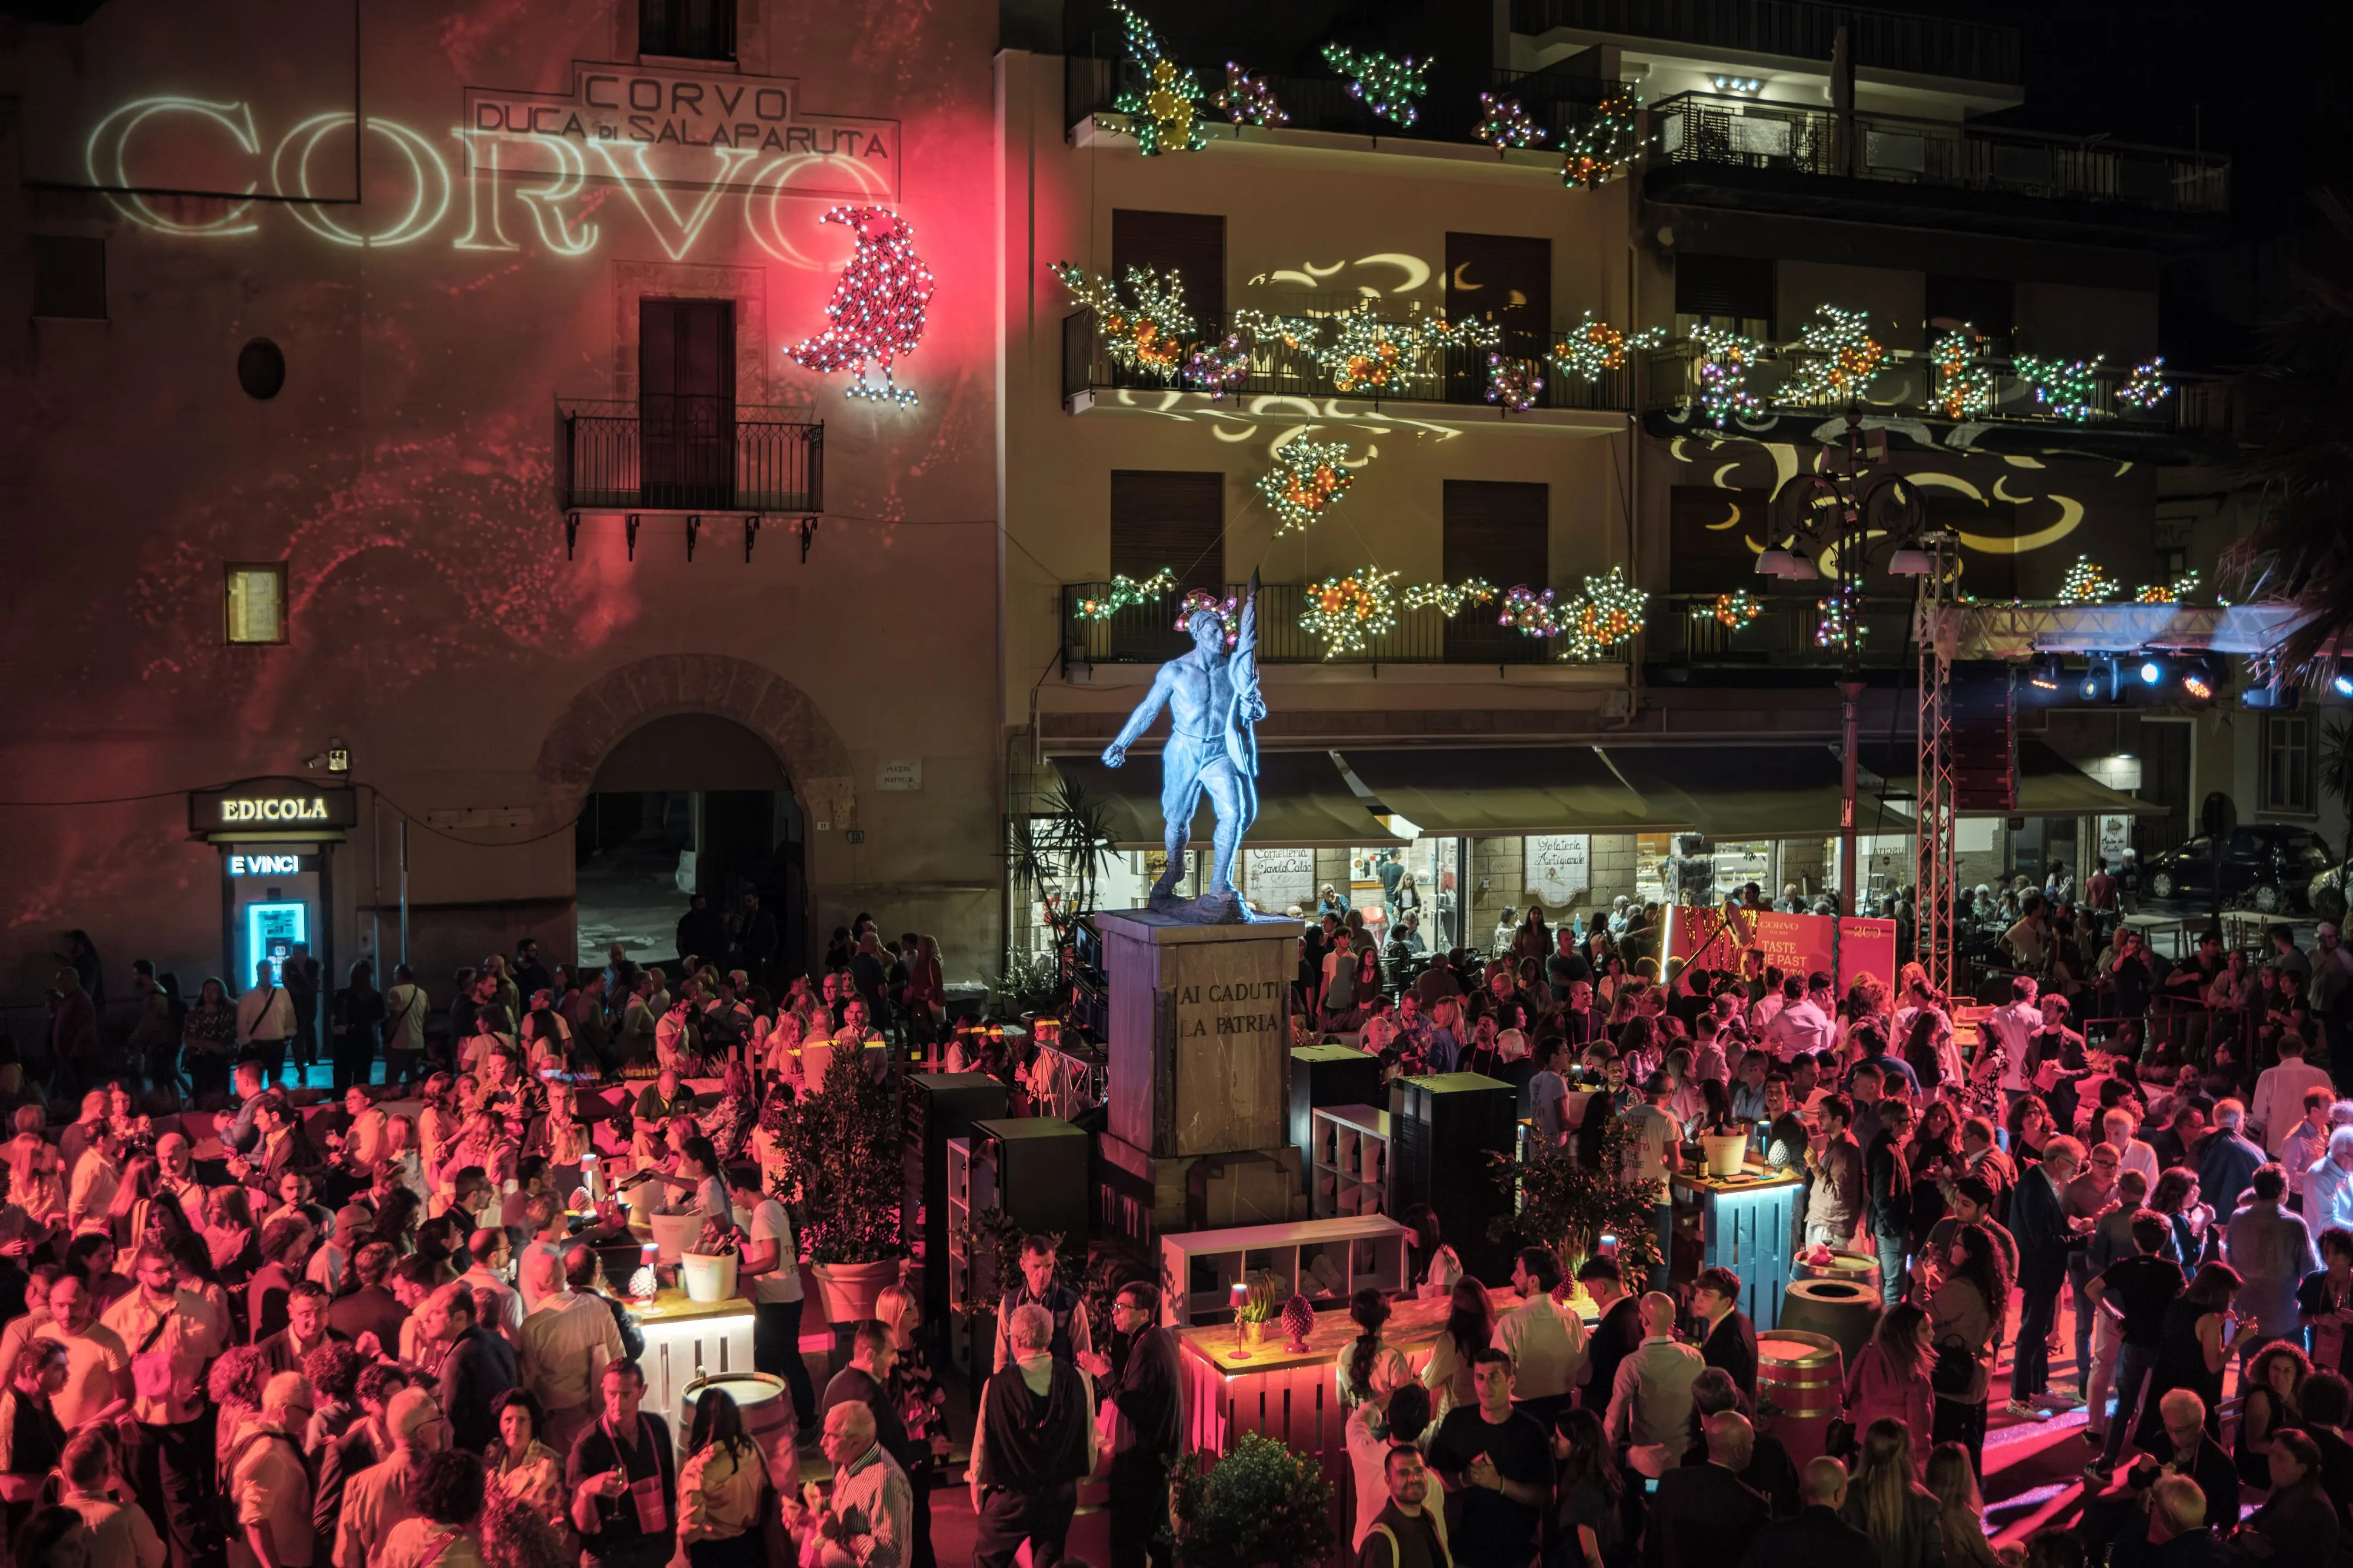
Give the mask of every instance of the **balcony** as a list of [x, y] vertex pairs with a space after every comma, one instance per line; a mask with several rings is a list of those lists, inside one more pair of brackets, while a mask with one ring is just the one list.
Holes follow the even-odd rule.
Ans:
[[1812, 216], [1926, 223], [2039, 238], [2147, 242], [2171, 233], [2188, 240], [2213, 235], [2229, 210], [2230, 163], [2226, 156], [1866, 111], [1842, 117], [1828, 109], [1696, 92], [1672, 96], [1649, 106], [1650, 151], [1644, 195], [1654, 201], [1758, 208]]
[[[1257, 603], [1261, 664], [1305, 665], [1448, 664], [1463, 666], [1563, 665], [1554, 642], [1498, 625], [1491, 606], [1468, 606], [1450, 620], [1433, 609], [1397, 612], [1395, 629], [1357, 651], [1326, 658], [1324, 642], [1301, 627], [1301, 616], [1313, 585], [1294, 584], [1261, 584]], [[1105, 597], [1110, 584], [1065, 584], [1062, 592], [1064, 666], [1158, 664], [1190, 651], [1191, 637], [1174, 625], [1181, 595], [1176, 593], [1122, 609], [1101, 620], [1080, 614], [1082, 602]], [[1248, 584], [1231, 583], [1222, 593], [1239, 598]]]
[[[1984, 374], [1988, 405], [1957, 421], [1939, 404], [1946, 385], [1928, 353], [1889, 351], [1876, 374], [1860, 387], [1861, 411], [1869, 418], [1914, 420], [1939, 427], [1971, 427], [1966, 446], [1996, 450], [2036, 450], [2059, 435], [2070, 448], [2155, 461], [2212, 457], [2214, 447], [2235, 443], [2241, 429], [2235, 383], [2229, 377], [2163, 373], [2167, 394], [2148, 407], [2121, 395], [2136, 374], [2131, 365], [2101, 363], [2090, 373], [2084, 419], [2066, 419], [2036, 397], [2034, 383], [2018, 374], [2016, 359], [1991, 355], [1971, 362], [1970, 371]], [[1825, 356], [1801, 342], [1765, 345], [1751, 358], [1742, 385], [1764, 404], [1757, 413], [1728, 421], [1728, 431], [1758, 434], [1785, 417], [1808, 428], [1844, 415], [1846, 397], [1815, 393], [1804, 372]], [[1646, 426], [1655, 436], [1686, 435], [1707, 421], [1694, 410], [1706, 358], [1687, 340], [1654, 351], [1647, 356]]]
[[[1643, 640], [1643, 659], [1658, 677], [1673, 683], [1682, 669], [1772, 671], [1839, 668], [1843, 659], [1841, 648], [1825, 644], [1820, 636], [1822, 618], [1817, 597], [1793, 595], [1757, 598], [1756, 619], [1734, 627], [1714, 617], [1716, 595], [1679, 594], [1655, 597]], [[1914, 605], [1909, 595], [1869, 600], [1861, 617], [1860, 658], [1866, 668], [1909, 667], [1918, 656], [1911, 638]], [[1750, 592], [1762, 595], [1766, 580], [1760, 577]]]
[[[1348, 81], [1332, 75], [1295, 76], [1267, 74], [1264, 78], [1288, 119], [1280, 130], [1376, 136], [1383, 140], [1491, 145], [1472, 134], [1477, 113], [1456, 113], [1425, 102], [1415, 125], [1403, 126], [1375, 115], [1366, 102], [1350, 94]], [[1550, 69], [1533, 72], [1498, 70], [1491, 72], [1492, 92], [1518, 100], [1535, 125], [1548, 132], [1543, 148], [1555, 150], [1592, 121], [1600, 102], [1632, 91], [1620, 82]], [[1125, 53], [1116, 34], [1097, 34], [1085, 52], [1065, 56], [1065, 131], [1073, 131], [1092, 115], [1116, 116], [1115, 103], [1125, 91], [1143, 92], [1145, 74]], [[1188, 47], [1180, 39], [1172, 45], [1178, 59], [1192, 63], [1205, 88], [1212, 93], [1222, 84], [1222, 71], [1208, 62], [1229, 58], [1227, 46], [1206, 41]], [[1224, 118], [1206, 100], [1200, 107], [1211, 137], [1219, 135]]]
[[710, 397], [650, 397], [641, 400], [557, 399], [556, 406], [555, 477], [559, 510], [593, 510], [814, 514], [823, 511], [823, 426], [807, 407], [748, 406]]
[[1678, 43], [1706, 48], [1829, 62], [1840, 26], [1848, 27], [1851, 54], [1859, 68], [2016, 86], [2023, 80], [2019, 30], [2000, 26], [1870, 10], [1809, 0], [1513, 0], [1512, 31], [1536, 37], [1556, 29]]
[[[1244, 406], [1256, 398], [1351, 399], [1375, 404], [1417, 402], [1477, 406], [1500, 418], [1512, 416], [1486, 396], [1491, 369], [1488, 351], [1458, 347], [1420, 347], [1402, 356], [1377, 392], [1358, 384], [1345, 392], [1311, 345], [1292, 346], [1262, 333], [1253, 333], [1248, 377], [1221, 388]], [[1091, 395], [1103, 390], [1205, 393], [1219, 389], [1184, 370], [1197, 348], [1217, 348], [1236, 325], [1233, 314], [1203, 325], [1183, 343], [1176, 372], [1167, 376], [1120, 365], [1112, 358], [1092, 312], [1082, 310], [1064, 318], [1061, 390], [1066, 407], [1078, 411]], [[1631, 364], [1590, 381], [1565, 374], [1544, 360], [1555, 342], [1571, 331], [1562, 327], [1550, 335], [1505, 329], [1499, 351], [1516, 367], [1544, 380], [1533, 409], [1625, 412], [1633, 408]], [[1294, 296], [1282, 301], [1283, 315], [1331, 321], [1363, 303], [1351, 298]], [[1381, 320], [1404, 321], [1401, 315], [1384, 315]]]

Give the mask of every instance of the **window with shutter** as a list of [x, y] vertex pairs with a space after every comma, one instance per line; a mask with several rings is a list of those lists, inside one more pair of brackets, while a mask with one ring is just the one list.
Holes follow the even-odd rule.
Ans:
[[646, 299], [639, 300], [640, 454], [644, 505], [655, 508], [728, 507], [733, 500], [735, 416], [733, 300]]
[[[1442, 568], [1444, 582], [1457, 584], [1477, 577], [1493, 585], [1499, 595], [1523, 584], [1540, 592], [1549, 584], [1548, 534], [1548, 487], [1543, 484], [1472, 480], [1446, 480], [1443, 492]], [[1501, 658], [1519, 650], [1524, 633], [1500, 626], [1493, 614], [1467, 613], [1447, 621], [1444, 637], [1449, 660]]]
[[1770, 259], [1681, 253], [1675, 258], [1675, 305], [1678, 335], [1686, 335], [1694, 326], [1704, 323], [1768, 341], [1775, 333], [1775, 263]]
[[1110, 571], [1142, 582], [1164, 568], [1175, 574], [1177, 583], [1163, 604], [1168, 613], [1121, 617], [1111, 628], [1120, 656], [1175, 657], [1190, 644], [1174, 626], [1174, 606], [1186, 592], [1196, 588], [1223, 596], [1224, 571], [1222, 541], [1225, 476], [1221, 473], [1114, 470], [1111, 477]]
[[1130, 268], [1144, 268], [1159, 274], [1173, 269], [1182, 276], [1185, 300], [1204, 337], [1212, 335], [1212, 324], [1221, 321], [1226, 308], [1224, 216], [1115, 208], [1113, 215], [1113, 278], [1124, 284]]

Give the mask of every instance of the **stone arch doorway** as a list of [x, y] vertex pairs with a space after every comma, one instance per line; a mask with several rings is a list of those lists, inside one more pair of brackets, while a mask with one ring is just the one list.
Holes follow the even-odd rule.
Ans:
[[[776, 958], [755, 979], [773, 987], [807, 967], [812, 868], [810, 803], [838, 801], [849, 787], [847, 748], [803, 692], [781, 677], [745, 661], [712, 656], [670, 656], [619, 668], [577, 694], [553, 727], [539, 761], [539, 783], [558, 819], [574, 817], [579, 954], [593, 963], [617, 940], [638, 962], [667, 963], [686, 951], [715, 960], [729, 940], [725, 920], [750, 889], [776, 925]], [[681, 936], [680, 922], [699, 891], [706, 903]]]

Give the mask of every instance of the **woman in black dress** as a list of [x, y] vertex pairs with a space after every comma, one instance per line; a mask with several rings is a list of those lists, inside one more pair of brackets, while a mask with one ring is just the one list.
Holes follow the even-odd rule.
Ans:
[[2167, 1308], [2158, 1358], [2135, 1442], [2146, 1451], [2159, 1452], [2163, 1436], [2159, 1407], [2165, 1393], [2186, 1388], [2199, 1396], [2206, 1407], [2205, 1424], [2209, 1434], [2220, 1441], [2223, 1373], [2232, 1357], [2260, 1331], [2253, 1320], [2239, 1321], [2234, 1334], [2228, 1331], [2231, 1303], [2242, 1282], [2238, 1272], [2225, 1264], [2214, 1263], [2199, 1268], [2188, 1289]]

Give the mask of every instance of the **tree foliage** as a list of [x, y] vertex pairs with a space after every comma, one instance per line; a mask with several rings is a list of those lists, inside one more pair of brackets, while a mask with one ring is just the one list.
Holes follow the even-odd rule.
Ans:
[[1516, 1176], [1522, 1199], [1518, 1214], [1493, 1226], [1497, 1237], [1514, 1231], [1527, 1243], [1550, 1247], [1571, 1271], [1593, 1252], [1599, 1237], [1614, 1236], [1627, 1290], [1637, 1292], [1660, 1263], [1653, 1202], [1649, 1187], [1628, 1174], [1638, 1133], [1621, 1114], [1604, 1123], [1596, 1163], [1589, 1167], [1578, 1158], [1578, 1138], [1521, 1163], [1504, 1153], [1490, 1152], [1487, 1158], [1506, 1179]]
[[1261, 1434], [1243, 1432], [1231, 1448], [1204, 1474], [1189, 1455], [1179, 1466], [1175, 1505], [1177, 1558], [1185, 1568], [1247, 1568], [1321, 1563], [1334, 1552], [1337, 1540], [1332, 1518], [1335, 1494], [1319, 1462]]
[[906, 1257], [900, 1214], [903, 1194], [900, 1114], [892, 1087], [873, 1078], [860, 1048], [836, 1048], [822, 1082], [786, 1109], [780, 1146], [798, 1195], [790, 1200], [795, 1230], [813, 1264], [837, 1265], [877, 1262]]

